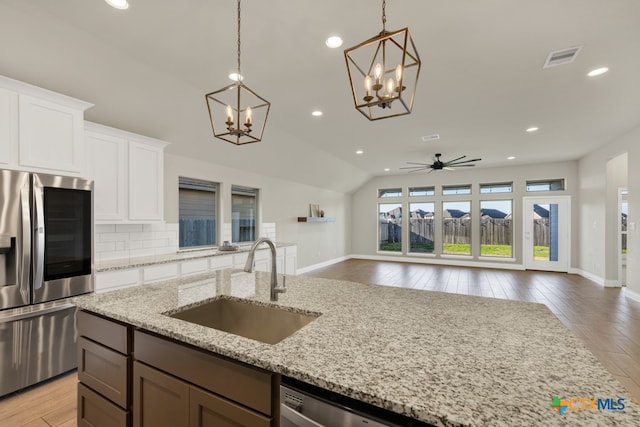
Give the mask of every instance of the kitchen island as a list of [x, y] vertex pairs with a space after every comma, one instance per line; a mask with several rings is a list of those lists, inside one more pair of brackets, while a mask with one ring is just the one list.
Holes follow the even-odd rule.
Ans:
[[[75, 298], [78, 308], [133, 327], [271, 372], [283, 375], [431, 424], [449, 426], [509, 425], [637, 425], [640, 410], [620, 385], [585, 347], [545, 306], [540, 304], [371, 285], [299, 276], [287, 276], [287, 293], [280, 294], [278, 302], [269, 302], [269, 274], [222, 270], [214, 273]], [[318, 318], [279, 343], [271, 345], [173, 318], [166, 315], [223, 295], [253, 300], [257, 303], [321, 314]], [[578, 408], [585, 399], [623, 399], [624, 409], [612, 405], [606, 410]], [[573, 405], [562, 414], [550, 407], [555, 396]]]

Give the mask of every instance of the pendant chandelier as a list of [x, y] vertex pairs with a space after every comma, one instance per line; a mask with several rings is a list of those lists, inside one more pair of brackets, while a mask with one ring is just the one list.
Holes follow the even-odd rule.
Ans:
[[410, 114], [413, 106], [417, 82], [421, 66], [421, 62], [412, 39], [407, 28], [396, 31], [386, 31], [386, 1], [382, 0], [382, 31], [377, 35], [359, 44], [344, 51], [355, 107], [359, 111], [370, 120], [376, 120]]
[[261, 141], [271, 104], [244, 84], [240, 66], [241, 48], [240, 28], [241, 18], [240, 0], [237, 0], [237, 67], [236, 82], [218, 90], [205, 95], [212, 127], [215, 137], [237, 145], [241, 145]]

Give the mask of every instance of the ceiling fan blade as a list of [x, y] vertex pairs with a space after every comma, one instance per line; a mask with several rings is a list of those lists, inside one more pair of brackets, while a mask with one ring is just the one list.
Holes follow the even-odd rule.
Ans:
[[426, 169], [430, 167], [429, 165], [425, 165], [423, 166], [413, 166], [401, 167], [398, 169]]
[[480, 159], [469, 159], [471, 160], [467, 160], [458, 162], [448, 162], [444, 164], [446, 165], [456, 165], [470, 163], [476, 162], [482, 160]]
[[405, 162], [408, 164], [413, 164], [417, 165], [430, 166], [430, 164], [421, 163], [417, 162]]
[[466, 157], [465, 155], [462, 156], [457, 158], [449, 161], [443, 162], [445, 164], [450, 164], [457, 161], [462, 159]]
[[423, 167], [425, 168], [421, 168], [413, 170], [408, 171], [408, 173], [411, 173], [423, 171], [430, 168], [426, 167]]
[[473, 164], [457, 164], [455, 165], [449, 165], [445, 167], [449, 167], [458, 168], [461, 167], [474, 167], [477, 165]]

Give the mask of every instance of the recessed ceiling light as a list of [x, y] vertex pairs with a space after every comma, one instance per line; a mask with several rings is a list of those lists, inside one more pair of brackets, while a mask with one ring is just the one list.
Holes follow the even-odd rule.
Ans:
[[325, 42], [326, 45], [330, 48], [337, 48], [343, 45], [343, 39], [337, 36], [332, 36], [328, 38], [327, 38]]
[[240, 74], [233, 72], [235, 73], [230, 73], [228, 76], [229, 79], [233, 81], [241, 81], [243, 80], [243, 76]]
[[323, 112], [319, 110], [316, 110], [311, 113], [312, 115], [313, 116], [318, 117], [323, 115]]
[[357, 150], [355, 153], [359, 155], [361, 155], [365, 152], [362, 150]]
[[601, 75], [609, 71], [608, 67], [600, 67], [602, 68], [598, 68], [591, 71], [586, 75], [589, 77], [593, 77]]
[[105, 0], [108, 4], [114, 8], [123, 10], [128, 9], [129, 5], [127, 0]]
[[385, 168], [384, 170], [385, 172], [389, 172], [390, 170], [390, 168]]
[[515, 156], [511, 156], [507, 157], [508, 160], [512, 160], [516, 158]]
[[527, 127], [526, 132], [531, 133], [538, 131], [540, 129], [536, 126], [533, 126], [528, 128]]

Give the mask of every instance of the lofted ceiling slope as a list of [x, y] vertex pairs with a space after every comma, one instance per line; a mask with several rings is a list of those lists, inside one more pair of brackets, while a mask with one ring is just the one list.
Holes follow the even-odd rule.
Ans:
[[[169, 152], [341, 192], [350, 192], [375, 175], [401, 174], [406, 161], [428, 162], [436, 151], [442, 153], [444, 160], [463, 155], [483, 158], [479, 168], [577, 159], [640, 124], [640, 86], [635, 81], [640, 64], [640, 2], [634, 0], [606, 2], [599, 0], [459, 0], [388, 0], [387, 5], [387, 29], [409, 27], [423, 63], [413, 115], [370, 123], [353, 108], [342, 50], [377, 34], [381, 30], [380, 2], [368, 0], [242, 1], [242, 69], [246, 84], [273, 103], [263, 142], [238, 148], [212, 137], [203, 95], [230, 83], [226, 76], [235, 69], [236, 2], [232, 0], [132, 0], [128, 11], [113, 10], [103, 0], [0, 0], [0, 74], [73, 96], [96, 104], [86, 115], [89, 120], [171, 141]], [[541, 68], [549, 52], [573, 46], [584, 46], [573, 63], [548, 69]], [[334, 33], [346, 40], [342, 48], [330, 50], [323, 41]], [[596, 78], [585, 77], [588, 70], [607, 65], [611, 72]], [[437, 133], [441, 139], [425, 143], [420, 137]], [[541, 129], [532, 135], [523, 131], [534, 124]], [[309, 114], [316, 108], [325, 112], [319, 119]]]

